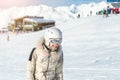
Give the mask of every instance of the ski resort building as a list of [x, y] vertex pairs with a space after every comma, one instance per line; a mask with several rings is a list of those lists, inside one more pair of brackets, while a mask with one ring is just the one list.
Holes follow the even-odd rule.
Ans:
[[51, 27], [55, 26], [55, 21], [51, 20], [46, 20], [42, 17], [32, 16], [26, 16], [18, 18], [17, 18], [12, 21], [8, 26], [9, 30], [14, 31], [20, 30], [21, 31], [36, 31]]
[[116, 8], [120, 7], [120, 0], [107, 0], [108, 3], [112, 3], [110, 4]]

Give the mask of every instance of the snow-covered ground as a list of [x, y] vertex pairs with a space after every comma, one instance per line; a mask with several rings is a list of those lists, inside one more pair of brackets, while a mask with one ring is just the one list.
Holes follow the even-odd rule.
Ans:
[[[70, 20], [59, 25], [56, 26], [62, 30], [63, 34], [63, 41], [62, 46], [63, 44], [64, 58], [64, 80], [119, 80], [120, 78], [120, 28], [120, 15], [109, 15], [109, 17], [108, 18], [104, 18], [101, 16], [93, 16], [77, 19]], [[44, 31], [39, 31], [37, 32], [32, 33], [26, 34], [28, 33], [22, 34], [16, 34], [18, 35], [13, 34], [9, 34], [10, 38], [10, 41], [6, 41], [8, 40], [6, 39], [8, 34], [0, 34], [0, 80], [25, 80], [26, 76], [26, 64], [27, 60], [32, 48], [35, 47], [37, 42], [39, 38], [43, 35]]]

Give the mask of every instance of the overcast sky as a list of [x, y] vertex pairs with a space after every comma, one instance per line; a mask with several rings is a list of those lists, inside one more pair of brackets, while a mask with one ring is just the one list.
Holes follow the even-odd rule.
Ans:
[[104, 0], [1, 0], [0, 3], [0, 8], [9, 8], [15, 6], [19, 7], [20, 6], [27, 6], [34, 5], [38, 5], [42, 4], [54, 7], [61, 6], [67, 6], [72, 4], [76, 4], [76, 5], [84, 3], [97, 2], [106, 1]]

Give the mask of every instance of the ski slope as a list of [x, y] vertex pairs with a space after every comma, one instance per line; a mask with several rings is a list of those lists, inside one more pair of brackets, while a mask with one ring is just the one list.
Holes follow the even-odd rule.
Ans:
[[[120, 15], [109, 15], [109, 17], [108, 18], [104, 18], [101, 16], [94, 16], [77, 19], [70, 20], [61, 24], [56, 26], [62, 30], [63, 34], [63, 43], [62, 43], [64, 54], [64, 80], [119, 80], [120, 78], [120, 44]], [[30, 53], [32, 48], [36, 46], [37, 42], [42, 35], [43, 35], [44, 31], [40, 31], [32, 33], [26, 34], [28, 33], [22, 34], [9, 34], [10, 38], [10, 42], [5, 39], [8, 34], [0, 34], [0, 80], [25, 80], [26, 78], [26, 64]]]

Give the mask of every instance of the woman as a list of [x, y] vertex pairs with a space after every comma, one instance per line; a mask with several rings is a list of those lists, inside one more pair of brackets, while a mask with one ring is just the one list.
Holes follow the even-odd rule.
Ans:
[[62, 32], [57, 28], [48, 28], [50, 29], [46, 29], [44, 37], [42, 37], [39, 41], [37, 46], [31, 54], [29, 58], [29, 60], [27, 64], [27, 80], [63, 80], [63, 52], [61, 47], [62, 37]]

